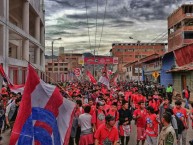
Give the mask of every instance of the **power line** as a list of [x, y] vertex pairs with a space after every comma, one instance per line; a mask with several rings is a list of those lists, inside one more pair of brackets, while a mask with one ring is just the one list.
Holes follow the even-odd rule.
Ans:
[[[97, 30], [97, 26], [98, 14], [98, 0], [97, 1], [97, 7], [96, 20], [96, 24], [95, 37], [95, 49], [96, 47], [96, 42]], [[95, 50], [94, 49], [94, 51], [95, 51]]]
[[87, 7], [86, 0], [85, 0], [85, 5], [86, 11], [87, 23], [88, 31], [89, 41], [90, 49], [92, 52], [91, 47], [90, 37], [89, 24], [88, 18]]
[[106, 0], [105, 9], [105, 11], [103, 21], [102, 29], [99, 43], [97, 54], [98, 54], [99, 51], [100, 45], [102, 38], [104, 26], [104, 22], [106, 17], [107, 5], [107, 0]]

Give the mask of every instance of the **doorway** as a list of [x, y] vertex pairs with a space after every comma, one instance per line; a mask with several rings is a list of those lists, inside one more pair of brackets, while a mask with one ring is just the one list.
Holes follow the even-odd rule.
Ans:
[[182, 90], [187, 86], [186, 77], [186, 75], [182, 75], [181, 78], [181, 84]]

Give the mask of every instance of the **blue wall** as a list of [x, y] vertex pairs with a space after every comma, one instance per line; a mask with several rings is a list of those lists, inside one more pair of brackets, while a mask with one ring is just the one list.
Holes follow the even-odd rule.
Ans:
[[163, 59], [162, 60], [161, 76], [160, 81], [161, 85], [164, 85], [166, 88], [168, 85], [169, 84], [173, 84], [173, 80], [172, 73], [166, 73], [166, 71], [171, 70], [171, 68], [175, 63], [175, 58], [173, 52], [171, 52], [169, 53], [164, 55]]

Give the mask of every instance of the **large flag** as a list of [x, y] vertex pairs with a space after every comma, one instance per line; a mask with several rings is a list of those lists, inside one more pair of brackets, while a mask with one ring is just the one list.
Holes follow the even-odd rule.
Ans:
[[87, 69], [86, 74], [88, 77], [91, 83], [92, 82], [94, 84], [98, 83], [97, 82], [96, 80], [90, 72], [90, 70], [89, 72]]
[[9, 145], [64, 145], [68, 145], [72, 125], [73, 115], [74, 115], [75, 103], [66, 99], [62, 97], [57, 87], [49, 84], [47, 84], [40, 79], [34, 69], [29, 64], [28, 69], [28, 73], [27, 80], [25, 85], [24, 92], [18, 113], [12, 132]]

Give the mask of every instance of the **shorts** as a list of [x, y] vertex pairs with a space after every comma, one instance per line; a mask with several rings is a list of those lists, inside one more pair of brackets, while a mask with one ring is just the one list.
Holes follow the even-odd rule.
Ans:
[[137, 140], [145, 140], [146, 138], [146, 132], [145, 128], [137, 127]]

